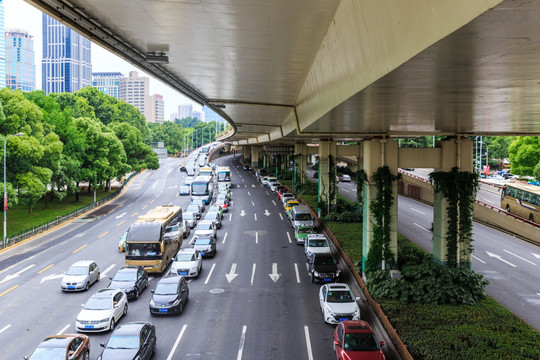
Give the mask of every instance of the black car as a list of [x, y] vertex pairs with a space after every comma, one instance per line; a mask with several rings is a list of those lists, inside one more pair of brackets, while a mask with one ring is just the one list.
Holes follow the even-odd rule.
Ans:
[[185, 166], [181, 166], [183, 167], [180, 167], [180, 172], [186, 172], [187, 173], [188, 172], [186, 167]]
[[216, 244], [216, 239], [212, 236], [198, 236], [192, 240], [193, 246], [196, 250], [200, 251], [202, 257], [214, 257], [217, 251]]
[[126, 294], [129, 300], [137, 300], [140, 294], [148, 285], [148, 275], [142, 266], [138, 267], [124, 267], [117, 271], [117, 272], [114, 276], [110, 278], [111, 282], [108, 287], [110, 288], [119, 289], [123, 290]]
[[170, 276], [164, 277], [158, 282], [155, 290], [152, 290], [153, 295], [149, 305], [150, 315], [159, 315], [178, 314], [182, 313], [184, 307], [188, 299], [189, 292], [187, 280], [183, 277], [175, 274]]
[[249, 165], [245, 164], [244, 163], [243, 168], [245, 171], [250, 171], [251, 169]]
[[325, 253], [324, 254], [318, 253], [312, 253], [308, 259], [309, 269], [310, 276], [313, 283], [318, 282], [334, 282], [339, 280], [340, 275], [340, 271], [337, 266], [338, 262], [331, 254]]
[[102, 360], [133, 359], [147, 360], [152, 357], [156, 350], [156, 335], [155, 326], [149, 322], [139, 321], [137, 322], [129, 322], [118, 326], [112, 334], [107, 343], [100, 344], [104, 349], [102, 353], [97, 359]]

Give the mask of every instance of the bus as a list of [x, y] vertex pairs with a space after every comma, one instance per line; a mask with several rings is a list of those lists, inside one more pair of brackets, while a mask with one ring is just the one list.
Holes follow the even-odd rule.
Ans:
[[534, 185], [517, 183], [515, 184], [508, 184], [504, 186], [501, 195], [501, 208], [505, 209], [508, 212], [529, 220], [533, 222], [540, 222], [540, 187]]
[[231, 183], [231, 177], [230, 168], [227, 166], [223, 166], [225, 167], [218, 167], [216, 172], [217, 174], [217, 179], [218, 183], [226, 183], [230, 185]]
[[212, 178], [213, 176], [213, 171], [212, 167], [206, 166], [205, 167], [201, 167], [199, 171], [199, 176], [207, 176]]
[[128, 230], [125, 246], [125, 266], [143, 266], [146, 271], [150, 273], [162, 273], [173, 259], [181, 246], [183, 241], [183, 235], [181, 231], [171, 231], [172, 229], [181, 228], [182, 216], [182, 209], [180, 206], [168, 205], [163, 205], [155, 208], [140, 217], [132, 224]]
[[211, 202], [213, 195], [213, 184], [211, 176], [202, 176], [199, 172], [199, 176], [196, 177], [191, 184], [191, 199], [201, 199], [205, 204], [209, 204]]

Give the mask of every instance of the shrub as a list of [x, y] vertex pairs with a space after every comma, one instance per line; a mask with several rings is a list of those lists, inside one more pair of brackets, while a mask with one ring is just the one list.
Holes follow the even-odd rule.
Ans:
[[325, 222], [328, 221], [334, 221], [338, 222], [349, 223], [362, 222], [362, 215], [359, 213], [355, 211], [347, 211], [339, 213], [337, 212], [332, 212], [326, 215], [323, 219]]
[[306, 183], [296, 185], [296, 193], [299, 195], [317, 195], [318, 193], [318, 184], [310, 182], [306, 182]]

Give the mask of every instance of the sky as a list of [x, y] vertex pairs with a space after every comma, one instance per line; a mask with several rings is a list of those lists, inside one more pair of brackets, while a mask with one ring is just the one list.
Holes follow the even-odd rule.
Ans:
[[[146, 76], [150, 78], [149, 84], [150, 86], [149, 95], [158, 94], [163, 95], [164, 103], [165, 120], [169, 120], [169, 115], [178, 111], [178, 105], [187, 104], [194, 104], [194, 110], [201, 111], [201, 106], [164, 84], [148, 75], [122, 59], [92, 42], [92, 72], [120, 72], [125, 75], [134, 70], [138, 71], [139, 76]], [[4, 8], [5, 28], [16, 28], [28, 31], [30, 35], [34, 36], [34, 45], [36, 72], [36, 88], [41, 90], [41, 70], [42, 48], [42, 12], [22, 0], [4, 0]]]

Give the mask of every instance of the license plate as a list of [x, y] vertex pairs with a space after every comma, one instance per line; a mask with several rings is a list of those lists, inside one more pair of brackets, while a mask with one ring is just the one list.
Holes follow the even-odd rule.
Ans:
[[87, 329], [94, 329], [94, 325], [85, 325], [84, 328]]
[[340, 318], [339, 321], [344, 321], [349, 320], [349, 318]]
[[159, 309], [159, 312], [168, 312], [168, 309]]
[[189, 273], [185, 272], [180, 272], [177, 274], [182, 275], [186, 275]]
[[332, 280], [328, 278], [322, 280], [328, 282]]
[[72, 290], [75, 289], [75, 286], [67, 286], [67, 290], [68, 289]]
[[201, 256], [204, 256], [206, 254], [203, 252], [202, 251]]

